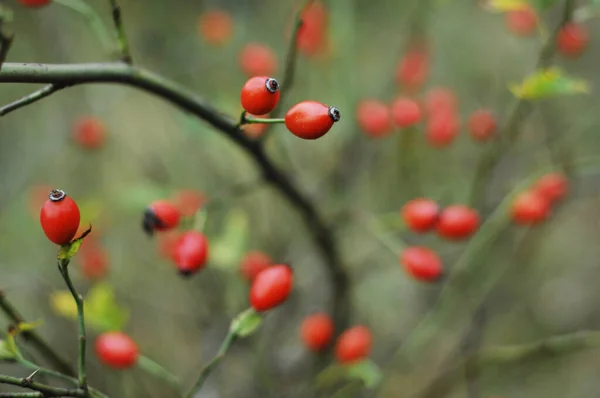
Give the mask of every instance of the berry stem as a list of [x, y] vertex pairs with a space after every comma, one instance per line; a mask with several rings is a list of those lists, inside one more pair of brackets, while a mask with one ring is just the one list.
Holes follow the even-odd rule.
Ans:
[[224, 357], [225, 355], [237, 338], [237, 335], [235, 331], [230, 329], [228, 333], [220, 347], [216, 355], [201, 369], [200, 374], [197, 380], [194, 385], [184, 397], [187, 398], [192, 398], [197, 395], [198, 392], [202, 387], [204, 383], [213, 370], [217, 367]]
[[138, 357], [137, 366], [147, 373], [156, 377], [164, 381], [171, 386], [178, 392], [182, 391], [181, 390], [181, 385], [179, 379], [169, 371], [161, 365], [147, 357], [143, 356]]
[[259, 118], [246, 116], [242, 124], [281, 124], [285, 123], [285, 119], [281, 118]]
[[78, 354], [78, 385], [82, 390], [87, 391], [87, 385], [86, 368], [85, 364], [86, 360], [86, 338], [83, 297], [77, 292], [73, 284], [68, 271], [69, 260], [66, 259], [58, 261], [58, 266], [64, 280], [76, 303], [78, 316], [79, 345]]

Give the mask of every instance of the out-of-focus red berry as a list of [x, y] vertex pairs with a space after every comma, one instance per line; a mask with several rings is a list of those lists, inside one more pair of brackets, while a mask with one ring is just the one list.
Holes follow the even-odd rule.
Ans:
[[139, 357], [139, 350], [137, 344], [129, 336], [122, 332], [114, 331], [102, 334], [96, 339], [95, 346], [96, 353], [101, 362], [112, 368], [119, 369], [123, 369], [131, 367], [136, 363]]
[[582, 54], [588, 45], [589, 39], [589, 34], [586, 28], [580, 24], [572, 23], [567, 23], [559, 31], [556, 38], [556, 43], [558, 51], [563, 55], [568, 57], [575, 58]]
[[301, 324], [300, 333], [302, 341], [307, 348], [313, 351], [320, 351], [326, 347], [330, 342], [333, 336], [334, 330], [334, 324], [330, 317], [324, 313], [315, 313], [306, 317]]
[[395, 125], [402, 128], [409, 127], [418, 123], [421, 121], [422, 115], [421, 108], [417, 102], [409, 98], [400, 97], [393, 101], [391, 107], [392, 118]]
[[391, 115], [389, 107], [381, 101], [374, 99], [365, 99], [358, 103], [356, 112], [358, 125], [365, 134], [374, 138], [380, 138], [389, 134], [392, 128]]
[[480, 217], [477, 211], [469, 206], [461, 205], [452, 205], [443, 209], [440, 214], [437, 226], [437, 231], [439, 235], [449, 240], [460, 240], [469, 237], [477, 231], [480, 221]]
[[209, 251], [209, 242], [205, 235], [197, 231], [191, 230], [180, 235], [175, 245], [173, 253], [173, 260], [181, 275], [186, 277], [190, 276], [204, 268], [208, 259]]
[[549, 201], [537, 191], [529, 190], [518, 195], [512, 203], [511, 212], [512, 219], [516, 224], [525, 225], [535, 225], [547, 219], [551, 210]]
[[181, 214], [179, 207], [171, 201], [165, 200], [158, 200], [151, 203], [145, 210], [142, 225], [145, 232], [151, 235], [155, 231], [163, 231], [173, 229], [179, 225]]
[[215, 9], [213, 10], [209, 10], [200, 15], [198, 23], [199, 34], [201, 35], [206, 42], [214, 46], [221, 46], [226, 44], [230, 39], [233, 33], [233, 21], [230, 15], [224, 11]]
[[441, 259], [434, 251], [428, 248], [419, 246], [412, 246], [405, 249], [400, 256], [400, 262], [407, 274], [417, 280], [428, 282], [435, 282], [442, 276], [443, 268]]
[[505, 23], [507, 28], [510, 32], [519, 36], [528, 36], [534, 33], [536, 29], [538, 21], [537, 15], [534, 9], [530, 7], [508, 11], [505, 16]]
[[244, 46], [239, 55], [240, 66], [243, 72], [248, 76], [269, 76], [274, 75], [278, 67], [277, 57], [274, 51], [266, 45], [259, 43], [249, 43]]
[[182, 189], [176, 192], [172, 200], [175, 205], [179, 209], [181, 216], [186, 217], [190, 217], [195, 215], [198, 210], [203, 206], [206, 201], [206, 196], [202, 192], [191, 189]]
[[105, 249], [101, 247], [101, 245], [94, 240], [87, 242], [87, 240], [81, 248], [78, 256], [81, 266], [81, 273], [88, 279], [93, 281], [101, 279], [105, 277], [109, 270], [109, 261], [108, 254]]
[[535, 183], [533, 190], [548, 200], [551, 204], [564, 198], [568, 191], [568, 180], [564, 174], [556, 172], [557, 173], [550, 173], [543, 176]]
[[460, 126], [460, 122], [457, 115], [451, 112], [438, 112], [431, 116], [427, 123], [425, 132], [427, 141], [432, 147], [441, 148], [448, 146], [454, 141], [459, 132]]
[[326, 7], [321, 0], [316, 0], [309, 4], [302, 12], [301, 16], [302, 24], [298, 32], [297, 43], [299, 51], [309, 56], [317, 54], [325, 47], [328, 28], [328, 15]]
[[246, 254], [242, 261], [240, 268], [241, 273], [244, 278], [249, 281], [252, 281], [260, 272], [274, 264], [270, 256], [263, 252], [259, 251], [251, 251]]
[[339, 362], [344, 364], [359, 361], [367, 357], [371, 351], [372, 343], [372, 335], [370, 331], [366, 326], [359, 325], [350, 328], [343, 332], [338, 339], [335, 349], [336, 358]]
[[422, 233], [430, 231], [437, 223], [439, 215], [439, 207], [437, 203], [431, 199], [421, 198], [417, 198], [406, 203], [402, 208], [401, 215], [407, 227], [412, 231], [416, 233]]
[[105, 143], [107, 136], [107, 131], [106, 127], [98, 118], [91, 116], [83, 117], [76, 121], [73, 128], [73, 138], [75, 142], [83, 148], [92, 150], [100, 148]]
[[407, 91], [411, 93], [421, 88], [427, 79], [429, 72], [429, 55], [427, 50], [422, 44], [409, 49], [399, 61], [396, 70], [396, 83]]
[[434, 87], [425, 94], [424, 101], [424, 107], [426, 112], [430, 117], [441, 112], [448, 113], [456, 113], [458, 108], [458, 100], [454, 92], [450, 88], [444, 87]]
[[495, 118], [492, 112], [487, 109], [480, 109], [473, 112], [470, 116], [467, 123], [468, 130], [472, 138], [477, 141], [485, 141], [493, 137], [497, 127]]

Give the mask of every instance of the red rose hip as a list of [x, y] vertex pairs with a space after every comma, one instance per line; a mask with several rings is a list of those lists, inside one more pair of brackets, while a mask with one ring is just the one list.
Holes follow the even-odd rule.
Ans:
[[129, 336], [124, 333], [115, 331], [102, 334], [96, 339], [95, 346], [96, 353], [101, 362], [110, 367], [116, 369], [122, 369], [129, 368], [136, 364], [139, 357], [139, 350], [137, 345]]
[[440, 210], [438, 204], [433, 200], [422, 198], [418, 198], [410, 201], [405, 204], [400, 212], [405, 223], [410, 230], [417, 233], [422, 233], [427, 232], [434, 228], [438, 220]]
[[254, 279], [252, 283], [249, 295], [250, 302], [253, 308], [257, 311], [267, 311], [277, 306], [285, 301], [288, 297], [292, 289], [293, 281], [293, 274], [291, 269], [288, 265], [282, 264], [278, 264], [270, 267], [260, 272]]
[[164, 231], [172, 229], [178, 226], [181, 218], [181, 212], [178, 206], [172, 202], [167, 200], [158, 200], [152, 203], [145, 209], [142, 225], [143, 229], [148, 235], [152, 235], [155, 230], [160, 231]]
[[280, 97], [279, 84], [276, 79], [264, 76], [256, 76], [249, 79], [242, 88], [240, 97], [242, 106], [248, 113], [255, 115], [261, 115], [271, 112], [276, 106]]
[[480, 216], [476, 210], [464, 205], [451, 205], [442, 210], [439, 217], [439, 221], [437, 227], [437, 234], [449, 240], [461, 240], [470, 236], [478, 229], [480, 221]]
[[530, 191], [526, 191], [518, 195], [512, 203], [511, 214], [513, 220], [516, 224], [525, 225], [535, 225], [547, 219], [550, 213], [550, 204], [547, 199], [536, 191], [532, 190]]
[[333, 336], [334, 330], [334, 324], [330, 317], [324, 313], [316, 313], [306, 317], [301, 324], [300, 333], [302, 341], [307, 348], [313, 351], [319, 351], [325, 348], [330, 342]]
[[69, 243], [75, 235], [78, 229], [80, 221], [80, 211], [75, 201], [66, 195], [63, 190], [55, 189], [50, 192], [48, 199], [42, 207], [40, 215], [40, 223], [45, 234], [49, 240], [58, 245], [64, 245]]
[[350, 328], [343, 332], [338, 339], [335, 349], [335, 354], [338, 361], [343, 364], [355, 362], [366, 358], [370, 353], [372, 345], [372, 336], [370, 331], [367, 327], [359, 325]]
[[362, 131], [369, 136], [376, 138], [380, 138], [385, 136], [391, 132], [392, 125], [391, 120], [391, 115], [388, 106], [380, 101], [375, 99], [367, 99], [360, 102], [357, 106], [357, 122]]
[[322, 137], [330, 130], [334, 123], [340, 120], [340, 113], [337, 108], [314, 101], [305, 101], [297, 104], [288, 110], [285, 116], [285, 124], [289, 131], [300, 138], [312, 140]]
[[443, 266], [440, 257], [432, 250], [428, 248], [419, 246], [413, 246], [405, 249], [400, 256], [400, 261], [406, 273], [415, 279], [426, 282], [435, 282], [443, 275]]
[[557, 35], [556, 40], [557, 50], [563, 55], [567, 57], [575, 58], [582, 54], [587, 47], [589, 40], [589, 34], [587, 30], [584, 26], [574, 23], [566, 23], [560, 30]]
[[508, 11], [505, 17], [505, 22], [509, 31], [519, 36], [528, 36], [534, 33], [537, 26], [538, 19], [535, 11], [530, 7], [521, 9]]
[[94, 117], [83, 117], [75, 123], [73, 131], [73, 138], [75, 142], [83, 148], [91, 150], [100, 148], [105, 143], [107, 134], [106, 126], [98, 119]]
[[245, 74], [249, 76], [257, 76], [270, 75], [274, 74], [277, 70], [278, 63], [276, 54], [274, 52], [270, 47], [260, 43], [249, 43], [240, 51], [239, 59], [240, 67]]
[[470, 135], [474, 140], [482, 142], [492, 138], [496, 130], [496, 123], [495, 118], [492, 112], [486, 109], [480, 109], [473, 112], [470, 116], [467, 123], [468, 130]]
[[392, 118], [395, 125], [402, 128], [409, 127], [418, 123], [421, 121], [422, 115], [421, 108], [417, 102], [409, 98], [400, 97], [393, 101], [391, 105]]
[[197, 231], [189, 231], [182, 234], [178, 239], [173, 249], [173, 260], [182, 276], [190, 276], [200, 270], [205, 266], [208, 256], [209, 244], [205, 235]]
[[550, 173], [541, 177], [534, 185], [533, 190], [548, 200], [551, 204], [562, 199], [566, 196], [568, 189], [568, 181], [564, 174], [560, 173]]

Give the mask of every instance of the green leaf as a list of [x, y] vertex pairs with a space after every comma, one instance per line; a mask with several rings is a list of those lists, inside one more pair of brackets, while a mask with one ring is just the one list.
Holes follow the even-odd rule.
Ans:
[[211, 264], [218, 268], [226, 269], [230, 271], [237, 270], [240, 261], [246, 250], [249, 234], [249, 220], [247, 215], [242, 209], [232, 209], [227, 215], [224, 221], [224, 226], [221, 234], [212, 241], [210, 258]]
[[252, 307], [239, 314], [236, 318], [234, 318], [229, 329], [238, 336], [243, 338], [248, 336], [255, 332], [261, 324], [263, 319], [262, 315], [256, 312]]
[[379, 367], [375, 363], [368, 359], [361, 361], [347, 366], [347, 376], [352, 379], [361, 380], [364, 384], [366, 388], [371, 389], [376, 388], [381, 381], [383, 376]]
[[22, 322], [18, 324], [18, 328], [19, 332], [25, 332], [33, 330], [43, 324], [43, 322], [41, 319], [34, 322]]
[[505, 12], [509, 11], [522, 9], [531, 7], [527, 0], [490, 0], [486, 2], [486, 7], [493, 11], [500, 12]]
[[76, 255], [80, 248], [83, 243], [83, 241], [91, 231], [91, 225], [88, 230], [87, 230], [79, 237], [74, 240], [68, 244], [61, 246], [58, 255], [58, 259], [67, 267], [69, 261]]
[[0, 340], [0, 360], [12, 360], [16, 358], [15, 352], [11, 352], [10, 348], [8, 346], [7, 342], [3, 340]]
[[510, 88], [511, 92], [518, 98], [532, 100], [536, 100], [574, 94], [587, 93], [590, 91], [588, 83], [584, 80], [566, 76], [559, 68], [555, 68], [541, 69], [528, 77], [519, 85], [512, 85]]

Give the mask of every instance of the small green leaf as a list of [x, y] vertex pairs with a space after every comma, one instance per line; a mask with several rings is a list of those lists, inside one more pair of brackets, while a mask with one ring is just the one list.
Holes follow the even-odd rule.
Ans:
[[111, 331], [122, 330], [129, 318], [129, 311], [119, 306], [116, 299], [112, 286], [105, 282], [95, 285], [86, 296], [85, 301], [87, 314], [86, 315], [87, 319], [99, 329], [103, 331]]
[[16, 357], [15, 353], [10, 350], [8, 346], [6, 341], [2, 340], [0, 340], [0, 360], [12, 360], [16, 358]]
[[510, 89], [513, 94], [519, 98], [531, 100], [536, 100], [555, 97], [565, 95], [570, 95], [583, 93], [587, 93], [590, 91], [588, 83], [584, 80], [565, 76], [559, 68], [549, 68], [547, 69], [541, 69], [524, 79], [522, 83], [518, 85], [512, 85]]
[[19, 332], [25, 332], [30, 331], [42, 325], [44, 321], [40, 320], [33, 322], [22, 322], [18, 324], [18, 328]]
[[82, 235], [71, 242], [65, 245], [61, 246], [57, 258], [62, 262], [68, 264], [68, 262], [76, 255], [80, 248], [83, 243], [83, 241], [91, 231], [91, 225], [88, 230], [85, 231]]
[[522, 9], [531, 7], [527, 0], [490, 0], [486, 3], [486, 7], [491, 10], [497, 12], [505, 12], [509, 11]]
[[249, 235], [249, 220], [247, 215], [242, 209], [232, 209], [227, 215], [224, 221], [224, 225], [222, 233], [212, 241], [210, 260], [214, 266], [231, 271], [236, 270], [246, 249]]
[[243, 338], [248, 336], [255, 332], [261, 324], [263, 319], [262, 315], [256, 312], [252, 307], [239, 314], [236, 318], [234, 318], [229, 329], [238, 336]]
[[347, 366], [347, 377], [360, 380], [364, 383], [365, 387], [369, 389], [372, 389], [377, 387], [381, 381], [383, 376], [379, 367], [375, 363], [368, 359], [361, 361]]

